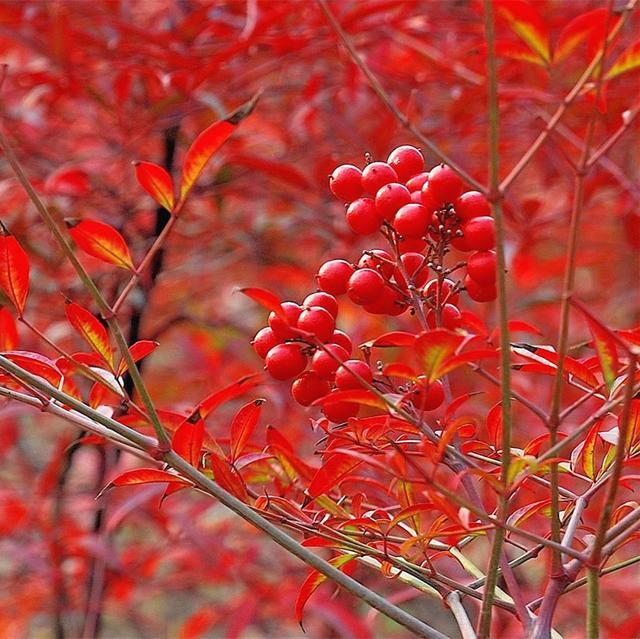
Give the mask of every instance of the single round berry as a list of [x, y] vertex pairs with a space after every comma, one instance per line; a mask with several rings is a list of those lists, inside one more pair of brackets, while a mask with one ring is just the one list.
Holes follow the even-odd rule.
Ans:
[[382, 249], [373, 249], [365, 252], [358, 262], [358, 268], [369, 268], [378, 271], [385, 279], [389, 279], [393, 274], [395, 261], [389, 252]]
[[325, 262], [320, 268], [316, 278], [320, 289], [325, 292], [335, 296], [346, 293], [349, 279], [355, 269], [351, 264], [344, 260], [337, 259]]
[[410, 203], [400, 208], [394, 217], [393, 224], [397, 232], [404, 237], [413, 238], [419, 238], [426, 234], [429, 221], [429, 214], [426, 208], [420, 204]]
[[303, 372], [306, 367], [307, 361], [307, 356], [303, 353], [301, 344], [291, 343], [278, 344], [269, 351], [265, 359], [265, 365], [268, 372], [274, 379], [281, 380], [287, 380], [297, 376]]
[[297, 327], [302, 330], [312, 334], [322, 342], [328, 341], [333, 333], [335, 326], [335, 319], [331, 313], [325, 308], [318, 306], [313, 306], [302, 311], [298, 319]]
[[491, 285], [495, 284], [496, 278], [496, 254], [492, 251], [478, 251], [469, 256], [467, 263], [467, 273], [471, 279], [483, 285]]
[[273, 311], [268, 315], [268, 322], [269, 326], [278, 340], [282, 341], [286, 339], [290, 339], [297, 336], [297, 333], [292, 329], [296, 327], [298, 319], [302, 311], [302, 307], [296, 303], [292, 302], [283, 302], [281, 306], [287, 321], [285, 321]]
[[388, 157], [387, 161], [395, 170], [400, 180], [405, 182], [411, 178], [424, 171], [424, 158], [420, 150], [413, 146], [406, 145], [395, 148]]
[[392, 183], [384, 186], [378, 191], [375, 197], [375, 206], [379, 217], [388, 221], [392, 220], [398, 210], [403, 206], [411, 202], [411, 195], [407, 187], [399, 183]]
[[275, 336], [275, 335], [270, 327], [264, 327], [257, 332], [251, 343], [257, 355], [263, 359], [264, 359], [269, 351], [281, 341]]
[[333, 334], [330, 341], [332, 344], [336, 344], [344, 348], [346, 352], [350, 355], [353, 349], [352, 339], [342, 330], [336, 329]]
[[418, 204], [422, 205], [422, 193], [420, 190], [410, 191], [411, 201], [411, 203]]
[[310, 294], [304, 299], [302, 304], [303, 308], [308, 308], [314, 306], [324, 307], [334, 318], [337, 317], [339, 308], [337, 299], [332, 295], [323, 291], [319, 291]]
[[321, 379], [314, 371], [307, 371], [294, 380], [291, 389], [292, 396], [296, 402], [303, 406], [308, 406], [318, 399], [324, 396], [330, 392], [330, 385], [328, 381]]
[[347, 202], [351, 202], [362, 195], [362, 189], [361, 180], [362, 172], [355, 165], [346, 164], [337, 167], [330, 176], [330, 190], [336, 198]]
[[425, 250], [427, 246], [427, 242], [420, 238], [406, 238], [398, 241], [398, 250], [400, 254], [411, 252], [421, 253]]
[[408, 398], [418, 410], [424, 410], [429, 411], [434, 410], [440, 406], [444, 400], [444, 388], [441, 380], [437, 380], [429, 384], [418, 382], [410, 392]]
[[377, 271], [366, 268], [355, 271], [349, 279], [347, 293], [350, 300], [359, 305], [371, 302], [382, 293], [384, 286], [384, 281], [381, 275]]
[[340, 423], [344, 422], [350, 418], [356, 417], [359, 411], [359, 407], [356, 403], [346, 402], [331, 402], [322, 407], [322, 411], [326, 418], [333, 423]]
[[[462, 315], [458, 307], [450, 303], [445, 303], [441, 309], [441, 317], [440, 326], [450, 330], [454, 330], [460, 326], [460, 322]], [[435, 310], [430, 310], [426, 316], [427, 324], [429, 328], [433, 329], [438, 327], [437, 314]]]
[[346, 361], [337, 369], [335, 377], [335, 383], [338, 389], [343, 390], [358, 389], [363, 387], [361, 381], [355, 377], [352, 373], [356, 374], [366, 382], [371, 383], [373, 379], [371, 370], [368, 364], [361, 360], [351, 359]]
[[398, 316], [407, 310], [408, 304], [404, 296], [397, 290], [389, 286], [385, 286], [382, 294], [371, 303], [363, 305], [363, 309], [367, 312], [376, 315], [381, 315]]
[[454, 203], [454, 207], [457, 215], [464, 222], [476, 217], [487, 216], [491, 216], [491, 209], [489, 203], [483, 194], [477, 191], [468, 191], [459, 196]]
[[[463, 230], [458, 228], [453, 234], [452, 238], [450, 242], [451, 246], [457, 250], [463, 252], [469, 252], [475, 250], [469, 245]], [[462, 235], [458, 237], [457, 232], [459, 230]]]
[[[455, 285], [453, 281], [447, 278], [443, 278], [440, 288], [438, 279], [433, 279], [427, 283], [423, 290], [423, 296], [429, 300], [434, 305], [442, 304], [448, 302], [452, 304], [456, 303], [459, 297], [457, 293], [452, 295], [452, 291]], [[440, 291], [439, 298], [438, 297], [438, 291]]]
[[497, 296], [497, 292], [495, 284], [485, 285], [478, 283], [467, 275], [465, 278], [464, 283], [465, 288], [470, 298], [478, 302], [489, 302], [495, 300]]
[[398, 176], [396, 172], [390, 165], [385, 162], [373, 162], [366, 166], [362, 172], [361, 184], [364, 191], [374, 196], [382, 186], [394, 182], [398, 182]]
[[373, 198], [358, 198], [349, 205], [346, 212], [346, 221], [352, 231], [358, 235], [368, 235], [376, 232], [379, 228], [382, 221], [376, 210]]
[[422, 172], [408, 180], [406, 183], [407, 188], [412, 192], [416, 191], [420, 191], [424, 185], [428, 180], [429, 176], [429, 172]]
[[442, 164], [433, 168], [429, 173], [428, 190], [436, 202], [441, 206], [447, 203], [451, 203], [455, 201], [461, 193], [463, 189], [463, 183], [459, 176], [447, 165]]
[[[429, 274], [428, 268], [426, 268], [424, 255], [420, 253], [410, 252], [401, 255], [400, 259], [404, 270], [411, 283], [417, 287], [422, 287], [427, 281]], [[398, 267], [394, 273], [394, 277], [398, 285], [403, 288], [407, 288], [408, 284], [401, 269]]]
[[327, 380], [332, 380], [340, 363], [348, 359], [350, 353], [341, 346], [337, 344], [326, 344], [323, 349], [318, 349], [312, 357], [311, 368], [320, 378]]
[[481, 216], [470, 220], [462, 225], [462, 229], [466, 245], [477, 251], [487, 251], [495, 247], [495, 224], [493, 218], [488, 216]]
[[433, 212], [437, 210], [441, 207], [441, 203], [433, 196], [428, 180], [422, 187], [421, 191], [422, 199], [422, 204], [428, 211]]

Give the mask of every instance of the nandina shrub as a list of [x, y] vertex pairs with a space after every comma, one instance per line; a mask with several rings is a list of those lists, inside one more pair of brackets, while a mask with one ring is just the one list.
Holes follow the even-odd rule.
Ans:
[[[165, 53], [143, 30], [128, 29], [117, 15], [108, 24], [105, 45], [66, 14], [8, 8], [33, 33], [50, 28], [53, 43], [81, 41], [81, 49], [55, 45], [50, 58], [69, 71], [63, 83], [54, 73], [24, 71], [11, 86], [10, 101], [26, 87], [37, 88], [24, 107], [40, 99], [65, 124], [73, 102], [83, 125], [94, 115], [125, 140], [116, 165], [68, 165], [76, 149], [37, 144], [32, 129], [39, 117], [5, 116], [19, 127], [1, 137], [4, 153], [18, 179], [6, 187], [16, 211], [1, 227], [0, 282], [8, 306], [0, 311], [2, 394], [12, 400], [5, 412], [28, 406], [81, 428], [82, 438], [60, 437], [31, 500], [17, 490], [31, 482], [29, 463], [3, 501], [4, 535], [21, 542], [37, 529], [51, 558], [47, 581], [22, 581], [18, 562], [6, 608], [2, 627], [15, 636], [48, 608], [57, 633], [97, 634], [105, 612], [164, 632], [163, 624], [142, 615], [147, 596], [184, 587], [181, 635], [194, 637], [224, 626], [231, 637], [250, 624], [272, 637], [294, 618], [319, 635], [373, 636], [404, 631], [363, 617], [360, 610], [318, 588], [325, 577], [401, 624], [410, 636], [474, 636], [549, 636], [554, 628], [569, 636], [597, 636], [599, 627], [615, 636], [636, 635], [638, 615], [631, 605], [622, 620], [611, 607], [637, 559], [638, 505], [633, 496], [639, 442], [637, 344], [633, 246], [637, 248], [635, 184], [609, 156], [633, 126], [637, 114], [623, 82], [638, 66], [637, 46], [625, 39], [633, 7], [582, 8], [571, 20], [556, 8], [543, 16], [527, 2], [490, 2], [455, 15], [456, 36], [441, 39], [442, 50], [421, 46], [423, 20], [445, 25], [454, 4], [430, 5], [418, 16], [412, 3], [368, 3], [340, 8], [319, 1], [317, 11], [301, 4], [293, 21], [287, 5], [249, 10], [238, 41], [203, 66], [194, 50], [224, 37], [239, 20], [237, 6], [203, 6], [179, 20]], [[305, 101], [287, 133], [292, 139], [305, 132], [299, 148], [263, 122], [266, 135], [253, 123], [273, 94], [245, 121], [256, 99], [196, 135], [193, 120], [179, 136], [166, 105], [191, 105], [215, 70], [231, 104], [238, 104], [235, 59], [263, 55], [268, 67], [287, 50], [301, 54]], [[242, 291], [269, 312], [253, 341], [255, 359], [210, 346], [228, 334], [184, 326], [204, 298], [214, 312], [224, 296], [208, 296], [209, 279], [246, 286]], [[367, 80], [347, 72], [330, 108], [331, 135], [313, 137], [320, 110], [314, 108], [341, 58], [328, 60], [324, 76], [307, 73], [319, 59], [307, 33], [324, 33], [325, 19]], [[199, 492], [213, 496], [313, 568], [306, 578], [268, 560], [268, 554], [236, 519], [213, 522]], [[219, 198], [200, 197], [207, 163], [239, 125], [250, 143], [229, 150], [230, 166], [250, 169], [234, 195], [222, 169], [211, 184]], [[232, 256], [249, 237], [261, 264], [250, 275], [225, 264], [209, 278], [200, 269], [210, 240]], [[308, 209], [292, 220], [282, 213], [291, 193], [266, 206], [252, 193], [261, 172], [294, 187]], [[99, 511], [75, 498], [66, 518], [64, 500], [76, 489], [70, 469], [87, 467], [96, 451]], [[430, 99], [398, 108], [375, 77], [412, 85], [427, 72]], [[130, 138], [163, 124], [164, 163], [127, 161], [158, 154], [153, 144], [131, 159]], [[77, 77], [103, 77], [98, 55], [123, 55], [134, 49], [129, 69], [110, 66], [108, 83], [83, 91]], [[200, 589], [198, 607], [189, 600], [193, 589], [242, 582], [242, 591], [212, 605]], [[153, 198], [129, 220], [129, 193], [116, 195], [120, 181], [136, 179], [138, 192]], [[33, 188], [17, 157], [29, 156], [48, 166], [59, 163]], [[543, 130], [519, 101], [560, 104]], [[108, 538], [125, 522], [138, 539], [119, 554]], [[168, 342], [175, 344], [163, 373], [147, 368]], [[297, 150], [286, 163], [271, 161], [273, 147], [287, 143]], [[285, 93], [272, 116], [290, 112], [296, 99]], [[424, 106], [424, 133], [405, 116]], [[378, 36], [354, 43], [340, 26]], [[615, 287], [623, 291], [612, 310], [601, 302]], [[52, 125], [57, 140], [71, 139], [73, 127]], [[308, 179], [291, 159], [307, 151]], [[160, 14], [147, 9], [141, 19], [150, 31]], [[168, 290], [176, 291], [178, 309], [162, 307]], [[178, 237], [182, 250], [167, 258], [168, 239]], [[615, 201], [615, 222], [604, 218], [603, 203]], [[402, 36], [399, 50], [385, 31], [391, 24]], [[45, 294], [51, 289], [66, 294], [56, 305]], [[66, 607], [83, 616], [79, 624], [65, 618]], [[336, 124], [353, 134], [345, 141], [334, 134]], [[447, 79], [445, 95], [434, 101], [443, 74]], [[219, 212], [210, 226], [196, 215]], [[360, 58], [359, 46], [371, 47], [375, 56]], [[85, 14], [103, 20], [98, 3]], [[182, 169], [176, 180], [175, 137]], [[291, 38], [292, 22], [308, 30]], [[27, 210], [19, 184], [36, 208]], [[155, 74], [154, 52], [165, 70]], [[32, 38], [22, 38], [18, 60]], [[255, 372], [262, 357], [267, 377]], [[408, 130], [394, 134], [396, 120]], [[180, 270], [191, 259], [195, 272]], [[9, 449], [18, 438], [8, 430]]]

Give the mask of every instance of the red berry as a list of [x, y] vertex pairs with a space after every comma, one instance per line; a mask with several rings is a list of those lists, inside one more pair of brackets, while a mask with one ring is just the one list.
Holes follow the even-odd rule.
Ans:
[[495, 247], [495, 226], [493, 218], [486, 216], [481, 216], [470, 220], [462, 225], [462, 229], [466, 243], [471, 249], [479, 251], [487, 251]]
[[337, 167], [330, 177], [330, 189], [334, 196], [338, 199], [349, 202], [354, 200], [362, 195], [362, 189], [361, 180], [362, 172], [354, 165], [345, 164]]
[[439, 279], [433, 279], [427, 283], [423, 290], [423, 296], [429, 300], [434, 305], [446, 303], [456, 304], [458, 298], [458, 294], [451, 295], [451, 293], [455, 284], [451, 279], [443, 278], [440, 290], [440, 297], [438, 300], [438, 289]]
[[343, 347], [348, 354], [350, 355], [353, 349], [353, 345], [350, 337], [342, 330], [336, 329], [333, 334], [331, 338], [331, 343], [336, 344]]
[[330, 386], [328, 381], [321, 379], [317, 374], [312, 371], [307, 371], [295, 380], [292, 385], [291, 390], [292, 395], [295, 401], [303, 406], [308, 406], [318, 399], [322, 397], [330, 392]]
[[447, 165], [442, 164], [433, 168], [429, 173], [428, 190], [436, 202], [441, 206], [447, 203], [451, 203], [455, 201], [461, 193], [463, 189], [463, 183], [459, 176]]
[[375, 195], [382, 186], [394, 182], [398, 182], [398, 176], [396, 172], [390, 165], [385, 162], [373, 162], [365, 167], [362, 173], [361, 183], [364, 191], [370, 194]]
[[474, 253], [468, 258], [467, 265], [467, 273], [471, 279], [483, 285], [491, 285], [495, 284], [496, 278], [496, 254], [492, 251], [480, 251]]
[[[429, 272], [425, 262], [424, 256], [420, 253], [409, 252], [402, 255], [400, 259], [404, 269], [409, 279], [414, 286], [419, 287], [423, 286], [426, 282], [429, 276]], [[394, 273], [395, 279], [399, 286], [406, 288], [408, 284], [401, 270], [398, 267]]]
[[379, 228], [382, 221], [376, 210], [373, 198], [358, 198], [349, 205], [346, 212], [346, 219], [347, 223], [353, 232], [359, 235], [368, 235], [376, 232]]
[[394, 218], [393, 224], [397, 232], [404, 237], [415, 238], [419, 238], [426, 234], [429, 221], [429, 214], [425, 207], [420, 204], [410, 203], [399, 209]]
[[444, 388], [441, 380], [437, 380], [428, 385], [418, 382], [408, 396], [408, 397], [417, 409], [429, 411], [434, 410], [440, 406], [444, 400]]
[[489, 203], [483, 194], [477, 191], [468, 191], [459, 196], [454, 203], [454, 207], [457, 215], [464, 222], [476, 217], [485, 216], [491, 216], [491, 209]]
[[303, 301], [302, 305], [305, 309], [314, 306], [324, 307], [334, 318], [338, 316], [338, 303], [336, 298], [332, 295], [323, 291], [318, 291], [307, 296]]
[[320, 289], [332, 295], [341, 295], [346, 293], [348, 282], [355, 269], [351, 264], [344, 260], [337, 259], [325, 262], [320, 268], [316, 278]]
[[[441, 310], [441, 326], [450, 330], [454, 330], [459, 327], [462, 316], [460, 311], [454, 304], [446, 303]], [[427, 314], [426, 318], [429, 328], [433, 329], [437, 327], [437, 315], [435, 310], [431, 310]]]
[[418, 204], [422, 205], [422, 193], [420, 190], [410, 191], [411, 201], [411, 203]]
[[370, 368], [368, 364], [361, 360], [351, 359], [346, 361], [336, 370], [335, 383], [338, 389], [343, 390], [358, 389], [363, 387], [362, 383], [349, 371], [352, 371], [369, 383], [374, 379]]
[[269, 351], [280, 342], [270, 327], [264, 327], [257, 332], [251, 343], [258, 356], [264, 359]]
[[420, 191], [424, 185], [428, 180], [429, 173], [427, 172], [422, 172], [408, 180], [406, 183], [407, 188], [412, 192], [416, 191]]
[[335, 328], [335, 319], [327, 309], [319, 306], [313, 306], [303, 310], [298, 319], [297, 327], [302, 330], [313, 334], [322, 342], [329, 340]]
[[464, 235], [460, 237], [454, 233], [450, 243], [452, 247], [459, 251], [464, 252], [469, 252], [473, 250], [473, 248], [469, 246], [467, 239]]
[[389, 253], [382, 249], [372, 249], [364, 253], [358, 262], [358, 268], [369, 268], [378, 271], [385, 279], [389, 279], [393, 274], [395, 261]]
[[398, 291], [386, 285], [381, 295], [376, 298], [373, 302], [363, 305], [363, 308], [366, 312], [377, 315], [381, 315], [398, 316], [407, 310], [408, 306], [404, 296]]
[[437, 210], [441, 207], [441, 203], [435, 198], [429, 186], [429, 182], [426, 182], [423, 186], [421, 190], [422, 198], [422, 203], [428, 211], [432, 212]]
[[372, 269], [365, 268], [355, 271], [349, 279], [347, 294], [350, 299], [356, 304], [365, 304], [373, 301], [382, 293], [384, 286], [384, 280], [380, 274]]
[[427, 245], [426, 241], [420, 238], [405, 238], [398, 243], [398, 249], [401, 254], [405, 253], [412, 252], [422, 253], [425, 249]]
[[334, 402], [325, 405], [322, 409], [323, 413], [328, 420], [334, 423], [340, 423], [345, 421], [350, 418], [357, 416], [360, 407], [357, 404], [348, 402]]
[[378, 191], [375, 197], [375, 205], [377, 213], [381, 219], [391, 220], [402, 206], [411, 202], [411, 195], [407, 187], [399, 183], [392, 183], [384, 186]]
[[415, 147], [408, 145], [405, 145], [395, 148], [388, 157], [387, 161], [395, 170], [400, 180], [405, 182], [414, 176], [424, 171], [424, 158], [420, 150]]
[[281, 380], [286, 380], [295, 377], [305, 370], [307, 362], [307, 357], [302, 351], [302, 345], [294, 343], [287, 343], [283, 344], [278, 344], [269, 351], [265, 359], [265, 365], [268, 372], [274, 379]]
[[291, 329], [296, 327], [298, 319], [302, 311], [302, 307], [293, 302], [283, 302], [281, 305], [287, 321], [286, 322], [278, 316], [275, 312], [271, 312], [268, 317], [268, 322], [269, 326], [279, 341], [296, 337], [297, 333]]
[[478, 283], [467, 275], [464, 281], [464, 285], [470, 298], [478, 302], [489, 302], [495, 300], [497, 296], [497, 292], [495, 284], [485, 285]]
[[339, 365], [339, 362], [345, 361], [349, 357], [349, 353], [343, 347], [336, 344], [326, 344], [323, 349], [318, 349], [312, 357], [311, 368], [320, 378], [327, 380], [332, 380]]

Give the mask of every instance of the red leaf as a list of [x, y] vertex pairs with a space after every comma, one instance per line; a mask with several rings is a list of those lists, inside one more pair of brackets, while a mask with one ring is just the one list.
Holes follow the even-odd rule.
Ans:
[[336, 487], [349, 473], [362, 463], [362, 460], [353, 457], [343, 453], [337, 453], [329, 456], [315, 475], [306, 491], [308, 497], [305, 504]]
[[231, 467], [227, 461], [214, 454], [209, 457], [211, 463], [215, 481], [225, 490], [244, 502], [248, 501], [248, 497], [244, 483], [238, 473]]
[[569, 22], [561, 31], [555, 48], [554, 57], [554, 63], [562, 61], [582, 42], [587, 39], [590, 41], [590, 54], [593, 55], [604, 39], [604, 33], [606, 26], [608, 13], [608, 9], [604, 7], [580, 15]]
[[184, 201], [194, 184], [213, 155], [231, 135], [239, 123], [251, 113], [259, 96], [257, 95], [227, 118], [211, 125], [198, 135], [187, 152], [183, 161], [182, 180], [180, 191], [180, 200]]
[[[129, 352], [134, 361], [137, 362], [153, 352], [159, 345], [159, 343], [153, 340], [139, 340], [129, 347]], [[128, 368], [127, 362], [123, 359], [122, 359], [119, 364], [117, 372], [118, 377], [125, 373]]]
[[90, 190], [90, 183], [86, 172], [77, 168], [60, 168], [52, 173], [46, 178], [43, 189], [46, 194], [81, 197], [87, 195]]
[[279, 179], [293, 186], [303, 189], [310, 189], [310, 184], [307, 178], [297, 169], [293, 166], [255, 156], [241, 155], [234, 155], [228, 158], [229, 164], [245, 166], [257, 172], [261, 172]]
[[220, 390], [216, 391], [200, 402], [196, 409], [193, 411], [192, 416], [198, 414], [203, 420], [218, 407], [225, 402], [237, 398], [256, 386], [260, 383], [261, 376], [258, 374], [243, 377]]
[[[631, 450], [637, 443], [640, 438], [640, 399], [632, 399], [630, 408], [629, 423], [627, 427], [627, 433], [626, 450], [636, 452]], [[618, 419], [621, 420], [622, 416]]]
[[495, 5], [496, 15], [504, 19], [515, 33], [528, 45], [530, 49], [546, 63], [551, 60], [550, 52], [549, 35], [545, 24], [535, 6], [523, 0], [496, 0]]
[[417, 339], [415, 335], [411, 333], [400, 331], [393, 331], [384, 334], [373, 340], [362, 345], [364, 347], [398, 347], [413, 346]]
[[460, 346], [465, 338], [461, 336], [445, 329], [437, 329], [421, 334], [416, 341], [416, 351], [424, 373], [429, 383], [435, 381], [445, 374], [441, 372], [444, 368], [447, 362]]
[[16, 323], [10, 312], [6, 308], [2, 307], [0, 309], [0, 351], [8, 351], [15, 350], [18, 345], [18, 336]]
[[273, 312], [288, 325], [288, 320], [282, 308], [279, 298], [274, 294], [266, 289], [256, 288], [243, 288], [238, 290], [268, 310]]
[[86, 253], [104, 262], [132, 271], [134, 268], [128, 247], [123, 237], [116, 229], [109, 225], [99, 221], [86, 219], [85, 220], [65, 219], [71, 236], [80, 249]]
[[168, 172], [162, 167], [154, 163], [141, 161], [143, 162], [134, 162], [136, 177], [139, 183], [142, 187], [154, 200], [168, 211], [172, 212], [175, 204], [174, 187], [172, 179]]
[[[304, 607], [312, 593], [328, 578], [316, 570], [312, 570], [307, 577], [302, 585], [297, 598], [295, 606], [295, 613], [297, 622], [302, 626], [302, 620]], [[354, 555], [340, 555], [329, 560], [332, 565], [337, 568], [341, 568], [356, 558]]]
[[502, 446], [502, 404], [498, 403], [491, 408], [487, 416], [486, 425], [490, 441], [495, 450], [500, 450]]
[[257, 399], [242, 407], [233, 418], [230, 429], [231, 455], [232, 460], [236, 460], [243, 451], [246, 443], [251, 436], [260, 417], [261, 408], [265, 401], [264, 399]]
[[117, 486], [138, 485], [152, 483], [177, 483], [187, 485], [191, 485], [191, 483], [181, 477], [168, 472], [156, 469], [142, 468], [123, 473], [110, 482], [99, 494], [98, 497], [111, 488]]
[[55, 364], [48, 358], [39, 354], [25, 351], [8, 351], [2, 355], [27, 371], [44, 379], [52, 385], [58, 387], [63, 378], [62, 374]]
[[597, 353], [600, 366], [607, 389], [610, 391], [618, 375], [620, 364], [617, 353], [616, 342], [611, 332], [598, 322], [590, 318], [586, 318], [594, 341], [595, 349]]
[[65, 306], [65, 310], [67, 318], [76, 331], [88, 344], [95, 352], [99, 354], [113, 371], [113, 354], [106, 329], [96, 318], [92, 313], [75, 303], [67, 300]]
[[616, 60], [612, 66], [605, 75], [605, 79], [608, 81], [620, 75], [640, 68], [640, 41], [637, 41], [623, 52]]
[[30, 269], [29, 258], [14, 236], [10, 234], [4, 225], [0, 222], [0, 286], [18, 312], [18, 316], [22, 317], [29, 289], [29, 273]]
[[172, 443], [172, 447], [174, 451], [194, 467], [198, 468], [202, 451], [205, 431], [204, 426], [204, 421], [200, 419], [193, 423], [186, 419], [176, 430], [173, 436]]

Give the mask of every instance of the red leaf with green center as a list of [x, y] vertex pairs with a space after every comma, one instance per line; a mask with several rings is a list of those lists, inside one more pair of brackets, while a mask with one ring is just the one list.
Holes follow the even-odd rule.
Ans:
[[640, 68], [640, 41], [638, 41], [626, 49], [616, 60], [612, 66], [605, 75], [605, 80], [608, 81], [624, 73], [630, 72]]
[[550, 51], [549, 34], [543, 19], [533, 5], [523, 0], [496, 0], [495, 5], [496, 16], [505, 20], [510, 27], [527, 45], [530, 49], [546, 63], [551, 60]]
[[429, 383], [433, 382], [440, 378], [447, 362], [455, 353], [465, 338], [445, 329], [438, 329], [421, 334], [417, 339], [415, 347], [423, 371]]
[[586, 318], [593, 338], [595, 348], [603, 375], [604, 380], [608, 390], [610, 390], [617, 377], [620, 366], [615, 340], [612, 333], [598, 322], [590, 318]]
[[174, 187], [172, 179], [168, 172], [162, 167], [152, 162], [134, 162], [136, 177], [138, 182], [141, 186], [154, 200], [168, 211], [172, 211], [175, 204]]
[[113, 354], [106, 329], [92, 313], [75, 303], [67, 300], [65, 306], [66, 315], [69, 321], [76, 331], [89, 345], [94, 351], [102, 357], [112, 371], [113, 369]]
[[180, 191], [180, 200], [183, 201], [214, 154], [231, 135], [235, 130], [238, 124], [251, 113], [258, 99], [257, 95], [224, 120], [212, 124], [197, 136], [187, 152], [183, 161], [182, 180]]
[[22, 317], [29, 289], [29, 279], [30, 265], [28, 256], [16, 239], [0, 221], [0, 286], [17, 311], [19, 316]]
[[129, 270], [134, 270], [134, 265], [127, 245], [121, 234], [113, 227], [105, 223], [94, 220], [85, 219], [85, 220], [66, 219], [65, 223], [69, 229], [69, 233], [80, 249], [89, 255], [107, 263]]
[[569, 22], [561, 31], [554, 52], [554, 62], [557, 63], [567, 58], [572, 51], [584, 41], [588, 40], [590, 44], [590, 54], [593, 55], [598, 47], [602, 44], [607, 21], [608, 9], [604, 7], [580, 15]]
[[260, 416], [261, 408], [265, 401], [264, 399], [258, 399], [247, 404], [241, 408], [233, 418], [230, 429], [231, 455], [233, 461], [242, 453], [247, 442], [254, 430]]

